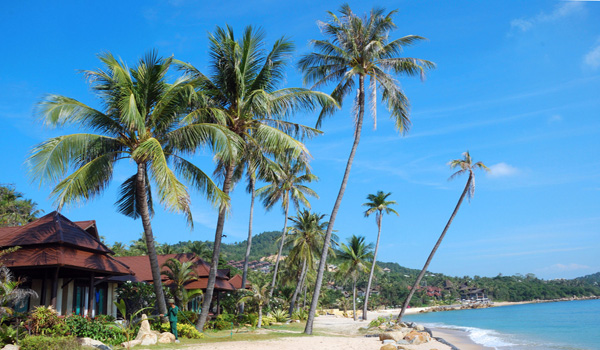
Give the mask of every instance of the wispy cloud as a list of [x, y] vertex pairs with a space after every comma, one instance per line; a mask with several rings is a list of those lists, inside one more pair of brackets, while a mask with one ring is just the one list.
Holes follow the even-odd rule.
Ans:
[[570, 271], [583, 270], [587, 270], [591, 268], [590, 266], [574, 263], [564, 264], [558, 263], [553, 265], [539, 269], [540, 272], [563, 272]]
[[549, 13], [543, 11], [533, 17], [514, 19], [511, 23], [511, 27], [519, 30], [525, 32], [540, 24], [547, 23], [551, 23], [573, 15], [582, 13], [585, 10], [583, 2], [564, 2], [555, 7], [553, 11]]
[[502, 162], [498, 163], [490, 166], [490, 172], [487, 173], [488, 176], [494, 178], [504, 177], [508, 177], [513, 176], [519, 174], [519, 169], [506, 163]]
[[585, 65], [595, 70], [599, 68], [600, 68], [600, 38], [596, 43], [594, 47], [585, 55], [583, 60], [584, 64]]

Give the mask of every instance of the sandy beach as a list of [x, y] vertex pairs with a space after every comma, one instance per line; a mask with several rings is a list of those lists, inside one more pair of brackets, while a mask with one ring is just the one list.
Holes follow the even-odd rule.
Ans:
[[[367, 322], [353, 320], [353, 319], [328, 315], [330, 316], [320, 316], [315, 319], [315, 332], [325, 335], [314, 336], [286, 337], [271, 340], [251, 341], [237, 341], [190, 345], [182, 348], [193, 350], [251, 350], [262, 349], [269, 350], [292, 349], [314, 350], [337, 349], [362, 350], [379, 350], [383, 343], [376, 337], [366, 337], [358, 332], [360, 328], [366, 327]], [[436, 328], [433, 332], [434, 337], [441, 337], [448, 342], [462, 350], [491, 350], [472, 342], [464, 332]], [[402, 345], [405, 350], [451, 350], [451, 347], [435, 340], [419, 345]], [[371, 320], [380, 316], [387, 317], [391, 315], [397, 315], [399, 310], [386, 310], [378, 312], [372, 312], [368, 314]], [[427, 308], [414, 308], [407, 311], [407, 315], [417, 313]]]

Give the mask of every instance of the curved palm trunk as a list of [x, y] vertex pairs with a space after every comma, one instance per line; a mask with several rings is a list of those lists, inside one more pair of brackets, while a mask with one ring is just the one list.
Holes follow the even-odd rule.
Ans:
[[377, 219], [378, 229], [378, 234], [375, 247], [373, 258], [373, 262], [371, 268], [366, 291], [364, 304], [363, 309], [363, 314], [362, 319], [367, 320], [368, 301], [371, 289], [372, 281], [376, 265], [376, 261], [379, 243], [380, 241], [381, 228], [382, 220], [382, 212], [380, 211]]
[[307, 263], [306, 258], [303, 262], [301, 273], [296, 287], [292, 296], [291, 303], [290, 301], [289, 314], [291, 318], [296, 303], [297, 297], [300, 292], [302, 288], [303, 283], [307, 270]]
[[284, 225], [281, 238], [281, 241], [278, 253], [276, 259], [273, 277], [271, 287], [269, 293], [269, 302], [272, 297], [274, 290], [276, 282], [278, 271], [279, 264], [283, 249], [285, 239], [286, 235], [286, 231], [288, 218], [289, 200], [289, 193], [287, 193], [288, 200], [286, 205], [285, 208], [285, 214]]
[[[137, 198], [136, 199], [138, 208], [142, 221], [150, 265], [152, 273], [154, 289], [157, 301], [158, 312], [163, 315], [166, 315], [167, 311], [166, 303], [162, 286], [160, 269], [157, 258], [157, 254], [155, 246], [150, 217], [147, 199], [146, 176], [146, 167], [145, 163], [138, 163], [137, 166], [136, 191]], [[163, 317], [164, 321], [166, 321], [166, 317]]]
[[404, 302], [400, 313], [397, 318], [397, 322], [401, 322], [403, 316], [410, 302], [410, 301], [422, 279], [434, 255], [441, 243], [454, 218], [460, 207], [463, 200], [467, 193], [472, 181], [472, 174], [470, 174], [467, 183], [457, 204], [454, 210], [443, 231], [431, 252], [423, 268], [419, 274], [412, 288]]
[[357, 321], [356, 302], [356, 281], [353, 281], [353, 317], [354, 321]]
[[364, 98], [364, 76], [359, 76], [359, 110], [356, 125], [353, 145], [350, 153], [341, 185], [337, 198], [332, 211], [324, 240], [324, 245], [322, 251], [313, 294], [309, 313], [304, 333], [308, 334], [312, 334], [315, 315], [317, 309], [319, 296], [323, 280], [324, 271], [326, 266], [329, 247], [332, 233], [335, 221], [347, 184], [352, 164], [360, 139], [364, 114], [365, 99]]
[[[252, 237], [253, 213], [254, 204], [255, 200], [255, 181], [251, 176], [250, 180], [251, 194], [251, 201], [249, 221], [247, 244], [243, 270], [242, 285], [242, 289], [245, 289], [245, 287], [247, 280], [249, 257], [251, 251]], [[239, 310], [242, 315], [244, 312], [244, 303], [241, 303]]]
[[[200, 316], [197, 322], [196, 328], [200, 331], [202, 331], [207, 320], [215, 285], [219, 260], [220, 248], [226, 213], [226, 202], [220, 205], [214, 243], [213, 253], [206, 291], [204, 295], [204, 299], [202, 304], [202, 308]], [[223, 192], [228, 196], [230, 189], [233, 175], [234, 165], [232, 164], [228, 165], [226, 171], [223, 186]]]

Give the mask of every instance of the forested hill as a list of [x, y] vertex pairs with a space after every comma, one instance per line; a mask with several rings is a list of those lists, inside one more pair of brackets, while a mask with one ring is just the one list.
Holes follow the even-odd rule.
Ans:
[[[258, 260], [262, 257], [264, 257], [277, 254], [279, 248], [281, 233], [281, 231], [268, 231], [257, 235], [252, 238], [252, 245], [251, 249], [250, 260]], [[246, 240], [231, 244], [222, 244], [221, 251], [224, 259], [228, 261], [233, 260], [239, 261], [245, 259], [246, 245]], [[285, 248], [283, 254], [286, 255], [290, 250]]]
[[592, 274], [576, 278], [578, 280], [589, 283], [597, 285], [600, 285], [600, 272], [599, 272]]

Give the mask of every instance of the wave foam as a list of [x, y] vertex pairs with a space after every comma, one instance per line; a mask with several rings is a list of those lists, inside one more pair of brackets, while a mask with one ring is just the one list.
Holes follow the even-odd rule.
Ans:
[[431, 327], [450, 329], [462, 331], [467, 333], [467, 334], [472, 341], [483, 346], [488, 347], [496, 348], [503, 347], [508, 347], [518, 345], [503, 340], [500, 333], [494, 330], [483, 329], [479, 328], [471, 327], [451, 326], [444, 324], [431, 323], [427, 325]]

